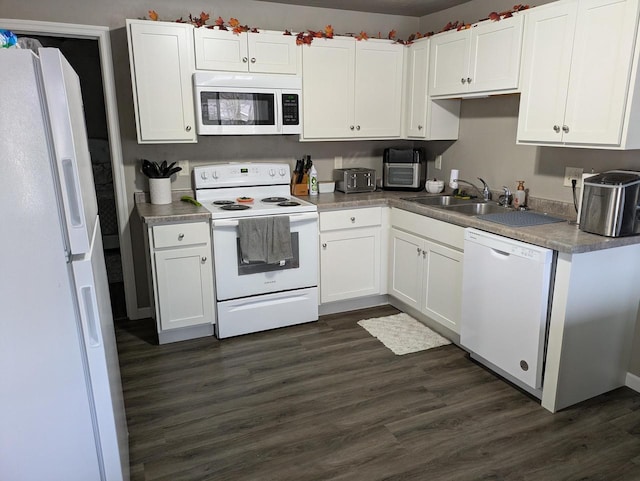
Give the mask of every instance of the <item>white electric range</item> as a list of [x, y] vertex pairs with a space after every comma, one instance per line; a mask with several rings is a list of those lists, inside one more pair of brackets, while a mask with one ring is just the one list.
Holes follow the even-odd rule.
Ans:
[[[217, 311], [216, 337], [223, 338], [318, 320], [318, 217], [316, 205], [290, 195], [290, 165], [283, 163], [225, 163], [199, 167], [193, 169], [196, 199], [211, 212], [214, 262], [216, 307]], [[288, 215], [293, 257], [276, 263], [258, 262], [242, 262], [238, 225], [244, 219], [271, 217]]]

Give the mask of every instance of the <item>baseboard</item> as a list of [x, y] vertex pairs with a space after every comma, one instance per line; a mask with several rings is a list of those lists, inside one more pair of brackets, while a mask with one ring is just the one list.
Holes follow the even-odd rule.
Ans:
[[388, 295], [378, 295], [376, 296], [371, 296], [367, 297], [334, 302], [322, 304], [319, 307], [319, 315], [325, 315], [356, 310], [388, 304]]
[[626, 375], [625, 384], [626, 386], [635, 391], [640, 393], [640, 376], [635, 375], [628, 372]]

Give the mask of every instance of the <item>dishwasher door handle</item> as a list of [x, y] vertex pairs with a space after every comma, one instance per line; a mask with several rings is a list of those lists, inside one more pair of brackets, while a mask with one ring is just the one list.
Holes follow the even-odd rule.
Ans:
[[506, 258], [510, 257], [511, 254], [507, 252], [493, 248], [490, 248], [493, 255], [500, 258]]

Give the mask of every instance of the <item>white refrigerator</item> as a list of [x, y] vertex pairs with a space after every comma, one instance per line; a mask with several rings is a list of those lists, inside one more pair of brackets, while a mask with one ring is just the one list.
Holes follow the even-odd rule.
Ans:
[[120, 481], [129, 479], [128, 436], [108, 286], [79, 80], [72, 68], [58, 50], [45, 48], [36, 54], [26, 49], [0, 49], [0, 275], [0, 479], [4, 481], [42, 480], [53, 481]]

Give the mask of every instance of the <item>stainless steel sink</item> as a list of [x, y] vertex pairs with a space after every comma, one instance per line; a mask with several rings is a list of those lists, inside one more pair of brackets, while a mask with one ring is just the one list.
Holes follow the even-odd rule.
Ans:
[[496, 213], [501, 213], [510, 211], [509, 209], [494, 203], [479, 203], [469, 203], [461, 205], [453, 205], [446, 207], [446, 210], [472, 216]]
[[446, 195], [440, 196], [428, 196], [408, 198], [403, 198], [402, 200], [413, 202], [424, 205], [431, 206], [436, 206], [444, 207], [456, 205], [461, 205], [470, 203], [472, 201], [463, 199], [456, 198], [452, 196]]

